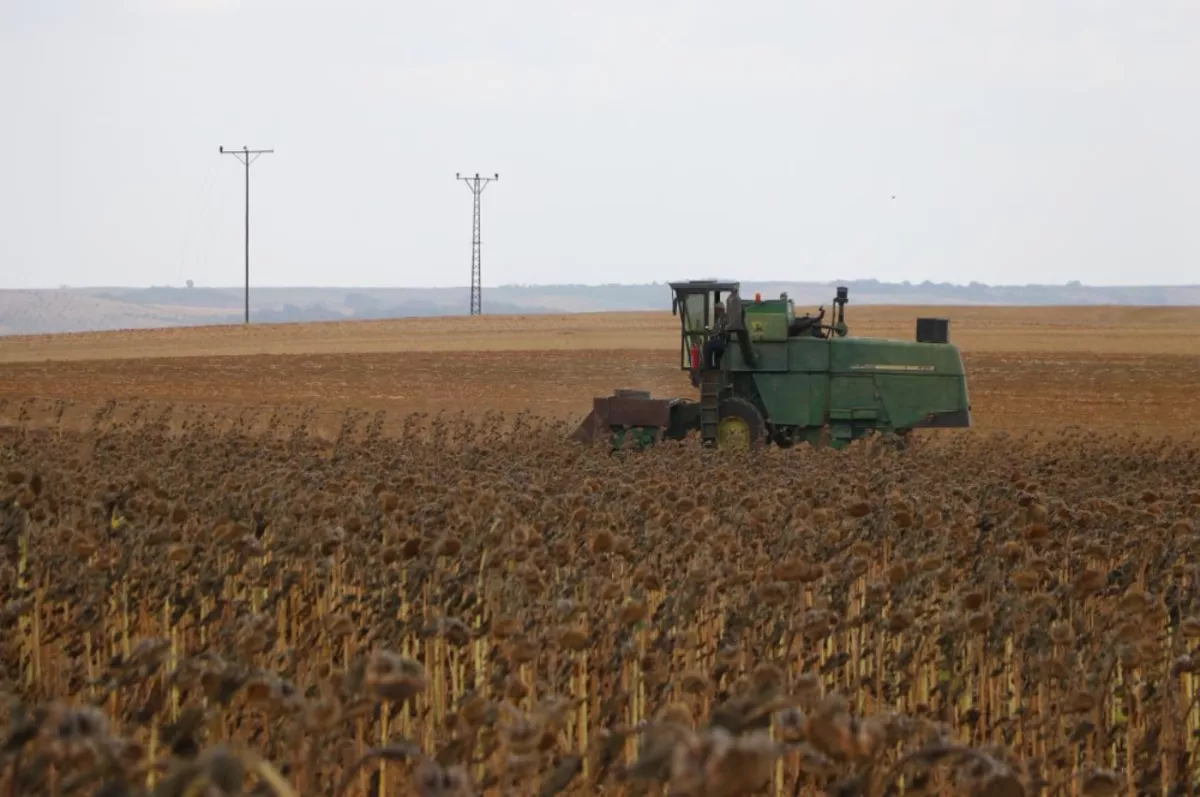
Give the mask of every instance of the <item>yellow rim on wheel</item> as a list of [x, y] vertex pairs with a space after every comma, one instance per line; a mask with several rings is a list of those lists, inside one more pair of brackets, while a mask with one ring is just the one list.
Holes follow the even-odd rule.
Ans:
[[717, 437], [718, 449], [748, 449], [750, 445], [750, 427], [744, 419], [734, 416], [728, 416], [719, 420]]

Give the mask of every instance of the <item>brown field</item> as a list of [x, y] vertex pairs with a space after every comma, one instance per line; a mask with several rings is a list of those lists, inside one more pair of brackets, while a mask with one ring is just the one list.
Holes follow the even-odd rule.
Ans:
[[[84, 422], [113, 399], [144, 414], [170, 406], [179, 418], [203, 408], [224, 412], [233, 407], [252, 429], [267, 424], [272, 416], [304, 417], [336, 430], [346, 409], [386, 413], [389, 430], [409, 412], [529, 411], [558, 419], [582, 419], [593, 395], [607, 395], [616, 387], [644, 387], [664, 395], [689, 395], [693, 392], [677, 365], [678, 321], [668, 314], [593, 314], [567, 317], [551, 316], [416, 319], [393, 321], [155, 330], [0, 339], [0, 423], [19, 417]], [[1157, 434], [1188, 430], [1200, 381], [1200, 308], [930, 308], [865, 306], [850, 309], [854, 334], [911, 338], [914, 318], [921, 313], [947, 316], [967, 362], [975, 423], [982, 429], [1128, 428]]]
[[[472, 319], [154, 331], [0, 340], [0, 720], [11, 726], [0, 752], [0, 793], [188, 797], [244, 794], [398, 796], [606, 794], [730, 797], [737, 795], [1184, 795], [1200, 787], [1200, 437], [1200, 310], [941, 308], [966, 356], [977, 429], [924, 439], [908, 451], [807, 449], [724, 455], [688, 442], [629, 457], [563, 444], [594, 396], [628, 385], [685, 393], [672, 318], [652, 314]], [[851, 307], [854, 333], [909, 338], [918, 308]], [[413, 413], [452, 415], [420, 424]]]

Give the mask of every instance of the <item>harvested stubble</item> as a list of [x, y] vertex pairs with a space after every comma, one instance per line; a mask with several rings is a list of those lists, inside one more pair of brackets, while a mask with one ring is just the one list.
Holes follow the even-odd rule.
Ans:
[[289, 794], [657, 793], [655, 779], [676, 795], [795, 794], [1166, 794], [1195, 780], [1198, 472], [1197, 443], [1066, 433], [1025, 438], [970, 435], [922, 443], [908, 452], [791, 450], [729, 457], [686, 445], [612, 456], [563, 444], [563, 426], [459, 419], [413, 420], [399, 439], [346, 429], [342, 446], [215, 433], [203, 424], [175, 437], [151, 424], [90, 434], [2, 432], [6, 716], [12, 728], [0, 765], [14, 793], [227, 794], [246, 788]]

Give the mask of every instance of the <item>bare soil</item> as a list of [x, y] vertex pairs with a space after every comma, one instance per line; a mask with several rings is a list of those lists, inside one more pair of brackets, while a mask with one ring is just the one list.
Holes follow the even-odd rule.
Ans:
[[[234, 412], [251, 419], [303, 413], [333, 421], [346, 411], [385, 412], [391, 424], [407, 413], [521, 411], [571, 421], [586, 415], [592, 398], [622, 387], [644, 387], [661, 396], [694, 394], [679, 366], [678, 320], [667, 313], [616, 313], [561, 316], [508, 316], [196, 328], [0, 338], [0, 421], [60, 422], [91, 417], [113, 402], [142, 414], [170, 410], [179, 418], [193, 411]], [[1116, 308], [898, 307], [851, 307], [848, 317], [855, 335], [911, 339], [918, 315], [949, 317], [952, 339], [965, 353], [975, 424], [984, 429], [1055, 429], [1070, 426], [1166, 433], [1190, 429], [1200, 412], [1200, 308]]]

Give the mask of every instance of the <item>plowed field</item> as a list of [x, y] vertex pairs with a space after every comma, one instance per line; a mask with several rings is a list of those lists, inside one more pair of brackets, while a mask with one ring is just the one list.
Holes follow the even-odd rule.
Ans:
[[[286, 421], [302, 411], [335, 429], [344, 410], [385, 411], [389, 429], [409, 412], [528, 411], [563, 420], [579, 419], [589, 411], [591, 396], [608, 394], [616, 387], [645, 387], [660, 395], [693, 395], [678, 366], [678, 326], [670, 314], [596, 314], [564, 317], [496, 317], [161, 330], [0, 339], [0, 423], [19, 418], [73, 424], [119, 401], [119, 412], [160, 412], [168, 406], [177, 420], [199, 410], [239, 413], [250, 426]], [[953, 339], [965, 352], [975, 423], [982, 429], [1128, 428], [1152, 432], [1176, 432], [1200, 416], [1200, 310], [1121, 308], [909, 308], [869, 307], [850, 308], [853, 334], [911, 339], [917, 314], [949, 316]]]

